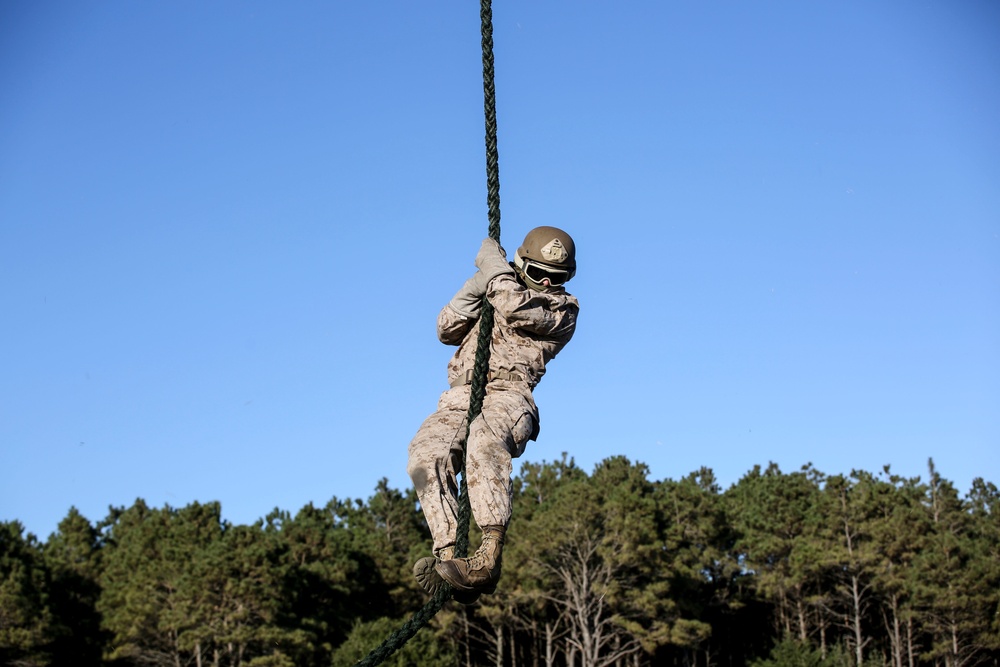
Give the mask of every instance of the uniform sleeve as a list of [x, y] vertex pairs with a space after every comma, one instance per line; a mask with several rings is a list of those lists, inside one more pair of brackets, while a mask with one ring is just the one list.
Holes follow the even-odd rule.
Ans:
[[531, 290], [522, 285], [510, 275], [502, 275], [493, 279], [488, 286], [487, 297], [495, 309], [507, 322], [509, 326], [537, 335], [568, 340], [575, 330], [579, 306], [575, 298], [567, 294], [548, 294]]
[[464, 338], [478, 318], [474, 318], [468, 317], [459, 313], [449, 304], [444, 307], [439, 313], [437, 321], [437, 334], [440, 341], [445, 344], [450, 345], [460, 345]]

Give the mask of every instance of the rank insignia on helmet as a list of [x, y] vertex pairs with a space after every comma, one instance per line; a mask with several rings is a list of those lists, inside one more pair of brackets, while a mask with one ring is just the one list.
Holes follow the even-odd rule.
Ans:
[[540, 252], [546, 260], [559, 263], [565, 261], [569, 254], [559, 238], [555, 238], [540, 249]]

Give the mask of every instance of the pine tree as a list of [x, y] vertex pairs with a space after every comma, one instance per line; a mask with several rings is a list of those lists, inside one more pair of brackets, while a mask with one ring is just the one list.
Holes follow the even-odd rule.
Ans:
[[[530, 485], [521, 488], [528, 502], [542, 497], [528, 519], [519, 516], [512, 531], [511, 555], [518, 566], [516, 583], [522, 606], [535, 601], [551, 606], [548, 614], [538, 608], [525, 616], [545, 628], [545, 637], [560, 635], [567, 661], [577, 660], [585, 667], [614, 664], [643, 650], [644, 644], [651, 649], [668, 638], [670, 629], [670, 614], [664, 606], [670, 602], [657, 588], [661, 563], [656, 520], [656, 504], [644, 465], [633, 465], [621, 456], [602, 461], [590, 478], [562, 468], [550, 472], [534, 469]], [[551, 647], [545, 653], [551, 659]]]
[[74, 508], [70, 508], [69, 514], [59, 523], [57, 532], [50, 536], [43, 548], [44, 559], [52, 577], [50, 605], [53, 616], [54, 636], [52, 650], [53, 664], [72, 664], [83, 667], [100, 665], [106, 637], [101, 628], [101, 619], [96, 607], [100, 596], [101, 538], [98, 529], [94, 526]]
[[918, 479], [907, 479], [892, 475], [886, 465], [885, 472], [888, 479], [875, 485], [873, 501], [876, 505], [871, 535], [877, 561], [875, 565], [877, 575], [873, 577], [873, 589], [879, 598], [880, 614], [886, 632], [892, 666], [897, 667], [913, 667], [916, 657], [914, 629], [915, 610], [912, 588], [915, 560], [925, 549], [930, 525], [929, 518], [922, 504], [927, 489]]
[[[989, 632], [990, 625], [996, 623], [997, 587], [996, 564], [989, 562], [990, 547], [983, 548], [977, 534], [977, 513], [960, 500], [954, 486], [940, 476], [930, 461], [928, 510], [931, 518], [931, 528], [926, 548], [914, 562], [918, 571], [915, 589], [924, 629], [930, 634], [929, 644], [922, 657], [929, 660], [942, 660], [947, 667], [967, 667], [982, 657], [985, 650], [995, 649], [997, 641]], [[988, 507], [993, 503], [980, 494], [976, 497]], [[981, 523], [989, 535], [992, 522]]]
[[103, 615], [104, 627], [113, 635], [111, 659], [123, 658], [139, 662], [184, 662], [192, 651], [187, 638], [191, 629], [205, 622], [205, 611], [201, 603], [203, 594], [194, 575], [196, 563], [208, 545], [221, 538], [222, 529], [219, 503], [193, 504], [181, 510], [166, 507], [162, 510], [150, 509], [141, 499], [126, 510], [114, 510], [110, 519], [101, 581], [102, 591], [97, 608]]
[[986, 655], [992, 654], [995, 662], [1000, 661], [1000, 492], [995, 485], [980, 478], [975, 478], [968, 496], [968, 507], [972, 517], [971, 532], [974, 545], [974, 564], [971, 577], [979, 583], [976, 588], [980, 593], [976, 600], [979, 607], [982, 621], [975, 641]]
[[676, 618], [668, 642], [684, 654], [687, 662], [696, 662], [696, 652], [703, 651], [710, 663], [714, 644], [716, 650], [738, 650], [733, 644], [734, 633], [728, 633], [724, 639], [712, 642], [715, 629], [711, 622], [729, 618], [743, 602], [735, 598], [742, 575], [740, 565], [732, 555], [735, 536], [730, 527], [725, 505], [711, 469], [703, 468], [677, 481], [667, 480], [657, 485], [661, 563], [657, 578], [663, 582], [650, 586], [651, 590], [660, 589], [674, 601]]
[[878, 554], [873, 542], [874, 522], [878, 515], [877, 499], [879, 482], [866, 472], [854, 471], [849, 479], [840, 475], [828, 477], [822, 495], [822, 513], [824, 520], [822, 536], [826, 546], [819, 561], [825, 569], [829, 577], [833, 606], [840, 624], [847, 632], [845, 636], [854, 653], [855, 665], [864, 665], [866, 647], [873, 639], [870, 629], [869, 617], [874, 603], [873, 587]]
[[297, 665], [328, 665], [334, 648], [345, 640], [354, 622], [359, 619], [369, 620], [391, 614], [389, 596], [373, 561], [367, 556], [356, 551], [353, 538], [338, 509], [341, 504], [335, 499], [324, 508], [317, 508], [310, 503], [299, 510], [294, 517], [283, 511], [275, 510], [266, 518], [264, 529], [280, 547], [279, 569], [282, 579], [282, 598], [285, 602], [280, 619], [281, 626], [301, 630], [308, 640], [293, 657]]
[[818, 539], [820, 491], [819, 485], [824, 476], [808, 466], [796, 473], [784, 474], [773, 462], [763, 473], [757, 466], [726, 493], [728, 513], [738, 537], [735, 546], [736, 557], [747, 572], [752, 573], [752, 582], [759, 594], [775, 608], [774, 624], [777, 636], [793, 636], [801, 642], [809, 641], [815, 633], [823, 646], [826, 620], [821, 611], [827, 603], [818, 562], [826, 548]]
[[48, 583], [40, 546], [32, 533], [25, 535], [23, 527], [18, 521], [10, 522], [0, 522], [0, 664], [21, 665], [28, 667], [47, 665], [51, 659], [50, 648], [53, 620], [48, 604]]

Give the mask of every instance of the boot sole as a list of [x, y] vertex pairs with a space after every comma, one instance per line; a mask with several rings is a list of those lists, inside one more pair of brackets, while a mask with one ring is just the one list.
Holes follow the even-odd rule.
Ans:
[[416, 580], [425, 591], [432, 596], [436, 594], [446, 582], [438, 573], [436, 570], [437, 559], [433, 557], [427, 557], [419, 559], [414, 565], [413, 573]]

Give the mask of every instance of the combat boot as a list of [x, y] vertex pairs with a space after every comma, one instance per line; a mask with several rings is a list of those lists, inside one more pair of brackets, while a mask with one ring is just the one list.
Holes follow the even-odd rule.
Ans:
[[435, 595], [444, 583], [439, 574], [436, 572], [435, 567], [439, 560], [450, 560], [453, 558], [454, 548], [450, 546], [441, 549], [434, 553], [436, 557], [425, 557], [418, 560], [415, 564], [413, 570], [414, 575], [417, 581], [426, 592], [431, 595]]
[[455, 589], [457, 598], [458, 592], [473, 593], [493, 593], [501, 576], [501, 559], [505, 533], [504, 526], [486, 526], [483, 530], [482, 544], [472, 557], [436, 562], [435, 569], [438, 575]]
[[[414, 566], [414, 576], [423, 589], [432, 596], [436, 595], [442, 586], [446, 583], [435, 570], [436, 564], [440, 561], [453, 559], [453, 547], [447, 547], [437, 552], [437, 557], [427, 557], [419, 559]], [[453, 589], [453, 598], [462, 604], [469, 605], [474, 604], [480, 597], [480, 592], [466, 592]]]

